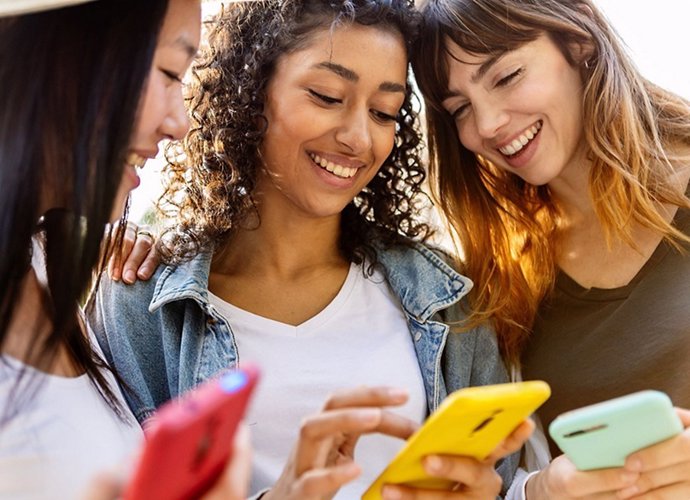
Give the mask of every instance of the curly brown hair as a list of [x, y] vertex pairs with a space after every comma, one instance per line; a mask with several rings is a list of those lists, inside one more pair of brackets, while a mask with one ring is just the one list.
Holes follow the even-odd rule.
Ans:
[[[308, 46], [314, 32], [353, 23], [371, 25], [400, 33], [407, 44], [408, 53], [417, 34], [418, 17], [412, 0], [263, 0], [230, 4], [208, 23], [208, 39], [193, 67], [188, 97], [191, 127], [184, 141], [168, 149], [168, 164], [165, 170], [166, 189], [158, 203], [159, 214], [174, 218], [175, 223], [164, 231], [158, 249], [164, 262], [175, 263], [191, 258], [203, 248], [216, 248], [229, 240], [238, 229], [254, 223], [257, 211], [252, 197], [261, 163], [260, 147], [267, 127], [264, 111], [267, 87], [280, 56]], [[351, 261], [376, 263], [376, 245], [388, 246], [426, 239], [432, 231], [418, 215], [429, 200], [423, 190], [426, 174], [420, 157], [422, 148], [418, 114], [419, 104], [409, 83], [404, 103], [396, 118], [396, 134], [393, 149], [374, 178], [343, 210], [339, 246], [344, 257]]]

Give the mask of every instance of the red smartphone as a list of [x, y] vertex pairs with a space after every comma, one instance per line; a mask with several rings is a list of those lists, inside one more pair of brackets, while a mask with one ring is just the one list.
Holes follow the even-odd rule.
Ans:
[[196, 498], [211, 487], [231, 457], [231, 448], [234, 434], [244, 414], [252, 392], [258, 380], [258, 369], [252, 366], [245, 366], [240, 369], [228, 372], [201, 385], [177, 399], [166, 403], [157, 411], [154, 421], [146, 431], [146, 442], [133, 476], [126, 489], [123, 500], [186, 500]]

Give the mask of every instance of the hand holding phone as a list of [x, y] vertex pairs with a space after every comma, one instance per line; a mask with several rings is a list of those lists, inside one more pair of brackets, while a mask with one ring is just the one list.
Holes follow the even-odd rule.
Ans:
[[184, 500], [196, 498], [213, 484], [231, 456], [231, 444], [238, 425], [243, 415], [258, 378], [258, 370], [253, 367], [245, 367], [239, 370], [230, 371], [198, 387], [179, 398], [163, 405], [157, 413], [154, 422], [146, 431], [147, 439], [134, 474], [123, 496], [123, 500]]
[[421, 460], [428, 455], [461, 455], [483, 460], [522, 422], [550, 396], [550, 388], [545, 382], [532, 381], [508, 384], [474, 387], [459, 390], [449, 395], [418, 431], [408, 440], [406, 444], [364, 494], [362, 500], [380, 500], [383, 484], [397, 484], [428, 489], [450, 490], [456, 484], [450, 480], [428, 476]]
[[665, 440], [682, 432], [683, 426], [667, 395], [658, 391], [647, 390], [638, 392], [585, 407], [562, 414], [553, 421], [549, 427], [549, 433], [556, 443], [577, 468], [582, 471], [623, 466], [628, 455], [636, 451]]

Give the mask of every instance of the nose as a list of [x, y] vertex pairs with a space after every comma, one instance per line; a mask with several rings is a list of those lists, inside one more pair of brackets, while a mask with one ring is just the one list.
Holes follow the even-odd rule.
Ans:
[[370, 126], [369, 111], [368, 110], [353, 110], [349, 111], [336, 131], [336, 140], [347, 148], [353, 154], [360, 155], [369, 151], [372, 147], [372, 136]]
[[478, 134], [485, 139], [491, 139], [495, 137], [503, 126], [509, 122], [509, 115], [503, 108], [495, 103], [488, 102], [480, 105], [473, 104], [474, 112], [474, 118]]
[[190, 125], [189, 119], [185, 108], [183, 95], [181, 86], [177, 85], [175, 90], [173, 90], [174, 94], [170, 98], [168, 112], [162, 124], [161, 132], [168, 137], [172, 139], [182, 139], [189, 129]]

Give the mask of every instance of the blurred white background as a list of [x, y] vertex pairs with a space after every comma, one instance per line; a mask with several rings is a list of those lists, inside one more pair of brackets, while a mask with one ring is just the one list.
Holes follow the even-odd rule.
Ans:
[[[656, 83], [685, 97], [690, 99], [690, 61], [685, 52], [690, 49], [690, 0], [595, 0], [626, 43], [636, 63], [644, 75]], [[130, 219], [139, 222], [161, 191], [159, 174], [162, 160], [148, 161], [146, 166], [140, 173], [142, 185], [133, 192], [130, 210]], [[204, 17], [217, 10], [221, 2], [213, 0], [204, 3]]]

